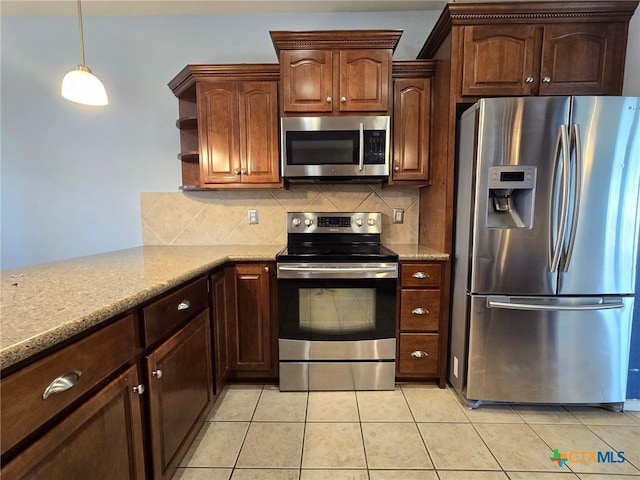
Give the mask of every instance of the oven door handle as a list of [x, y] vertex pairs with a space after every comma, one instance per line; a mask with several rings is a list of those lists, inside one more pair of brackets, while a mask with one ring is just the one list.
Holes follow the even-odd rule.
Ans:
[[297, 272], [319, 272], [323, 273], [330, 272], [394, 272], [398, 269], [394, 266], [384, 267], [313, 267], [289, 267], [281, 266], [278, 270]]
[[397, 278], [398, 272], [397, 264], [385, 265], [368, 266], [364, 265], [350, 266], [340, 266], [332, 267], [308, 265], [279, 265], [277, 269], [278, 271], [278, 278], [329, 278], [336, 276], [343, 278]]

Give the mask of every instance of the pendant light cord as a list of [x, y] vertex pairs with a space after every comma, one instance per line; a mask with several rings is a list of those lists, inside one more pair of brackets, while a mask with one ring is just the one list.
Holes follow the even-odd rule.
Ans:
[[85, 58], [84, 47], [83, 30], [82, 15], [81, 4], [81, 0], [77, 0], [78, 14], [79, 33], [80, 37], [81, 57], [81, 65], [85, 66]]

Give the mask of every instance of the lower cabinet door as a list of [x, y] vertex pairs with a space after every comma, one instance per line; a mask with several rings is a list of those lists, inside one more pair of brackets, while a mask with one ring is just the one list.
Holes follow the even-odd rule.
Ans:
[[183, 328], [163, 343], [146, 358], [148, 377], [152, 467], [154, 479], [170, 479], [199, 429], [212, 403], [213, 395], [213, 386], [209, 318], [209, 309], [206, 309]]
[[140, 397], [132, 389], [138, 385], [137, 367], [131, 367], [58, 424], [11, 461], [3, 466], [0, 475], [3, 479], [33, 479], [62, 480], [79, 479], [106, 480], [137, 479], [141, 480], [145, 478]]

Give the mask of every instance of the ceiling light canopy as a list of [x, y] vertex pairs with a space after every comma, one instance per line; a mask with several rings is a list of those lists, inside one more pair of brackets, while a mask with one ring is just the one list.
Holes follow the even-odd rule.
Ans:
[[77, 1], [81, 54], [81, 64], [76, 67], [76, 69], [67, 73], [62, 80], [61, 93], [64, 98], [77, 103], [94, 106], [103, 106], [108, 104], [108, 98], [106, 90], [102, 83], [85, 64], [81, 1]]

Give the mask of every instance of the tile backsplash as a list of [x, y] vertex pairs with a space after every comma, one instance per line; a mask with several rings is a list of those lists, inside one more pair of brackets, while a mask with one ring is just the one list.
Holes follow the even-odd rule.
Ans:
[[[382, 242], [388, 244], [401, 243], [417, 244], [418, 238], [419, 189], [409, 188], [383, 188], [377, 185], [298, 185], [286, 190], [268, 190], [171, 192], [167, 193], [145, 192], [141, 193], [141, 206], [143, 245], [218, 245], [241, 244], [286, 244], [286, 213], [290, 211], [339, 212], [363, 211], [368, 212], [381, 212], [383, 217]], [[404, 208], [405, 215], [403, 224], [392, 224], [392, 213], [394, 208]], [[248, 209], [258, 209], [259, 224], [248, 225]]]

